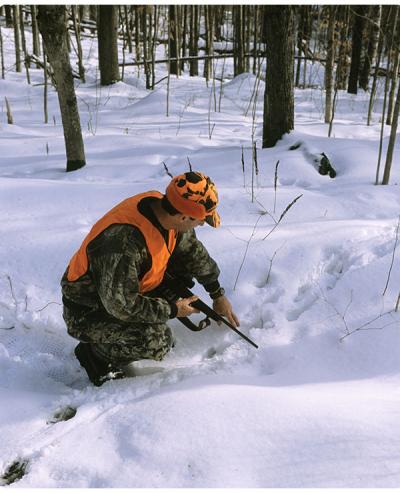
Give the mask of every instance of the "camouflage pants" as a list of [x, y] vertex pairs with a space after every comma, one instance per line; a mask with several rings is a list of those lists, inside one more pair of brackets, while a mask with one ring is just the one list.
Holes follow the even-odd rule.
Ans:
[[162, 360], [172, 347], [173, 339], [170, 328], [165, 324], [129, 324], [114, 318], [103, 309], [81, 312], [64, 304], [63, 317], [66, 323], [69, 335], [83, 342], [90, 343], [93, 352], [103, 360], [119, 366], [143, 359]]

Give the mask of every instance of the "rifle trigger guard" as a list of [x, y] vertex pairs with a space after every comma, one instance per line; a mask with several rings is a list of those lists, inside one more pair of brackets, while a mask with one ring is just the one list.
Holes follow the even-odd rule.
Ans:
[[198, 327], [199, 325], [199, 330], [202, 330], [209, 326], [211, 323], [211, 321], [208, 316], [202, 320], [200, 321]]

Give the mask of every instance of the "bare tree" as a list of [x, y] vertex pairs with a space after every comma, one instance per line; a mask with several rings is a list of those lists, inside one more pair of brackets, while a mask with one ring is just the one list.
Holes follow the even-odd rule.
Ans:
[[359, 86], [366, 91], [368, 90], [369, 79], [372, 63], [376, 56], [379, 36], [379, 32], [381, 13], [381, 5], [370, 5], [368, 8], [368, 18], [366, 31], [368, 42], [367, 50], [359, 79]]
[[327, 43], [327, 56], [325, 68], [325, 89], [326, 93], [325, 102], [325, 123], [330, 123], [332, 119], [332, 109], [333, 87], [333, 82], [334, 78], [333, 73], [334, 69], [335, 49], [334, 35], [334, 31], [336, 16], [337, 6], [328, 6], [329, 18], [328, 24]]
[[119, 71], [118, 58], [118, 6], [114, 5], [100, 5], [98, 12], [98, 40], [99, 62], [101, 85], [110, 85], [120, 80], [120, 75]]
[[4, 59], [3, 40], [1, 29], [1, 26], [0, 29], [0, 48], [1, 66], [1, 73], [2, 79], [5, 79], [5, 72]]
[[352, 53], [348, 87], [348, 93], [357, 94], [361, 62], [362, 45], [364, 26], [365, 28], [365, 15], [367, 10], [367, 6], [356, 5], [353, 9], [354, 18], [353, 22], [352, 41]]
[[16, 59], [16, 70], [17, 72], [21, 72], [21, 64], [20, 31], [20, 23], [19, 19], [20, 15], [20, 6], [18, 5], [14, 5], [13, 8], [13, 17], [14, 35], [14, 39]]
[[389, 182], [392, 163], [397, 131], [398, 125], [399, 114], [400, 106], [400, 85], [399, 83], [395, 106], [394, 107], [392, 124], [387, 153], [384, 174], [382, 184], [386, 186]]
[[169, 32], [168, 45], [169, 47], [168, 52], [171, 59], [169, 71], [171, 73], [169, 74], [180, 75], [180, 65], [178, 60], [179, 56], [180, 48], [180, 26], [178, 9], [178, 5], [169, 5]]
[[53, 70], [59, 102], [62, 120], [66, 150], [67, 161], [66, 170], [73, 171], [83, 167], [86, 163], [78, 107], [75, 93], [73, 76], [67, 46], [67, 32], [64, 17], [65, 6], [61, 5], [45, 5], [43, 6], [38, 6], [38, 23], [39, 29], [42, 35], [47, 55]]
[[[198, 51], [199, 29], [199, 6], [195, 5], [190, 5], [190, 33], [189, 50], [189, 54], [192, 58], [198, 56]], [[198, 76], [198, 59], [190, 59], [190, 76]]]
[[391, 73], [391, 84], [389, 96], [386, 124], [391, 126], [394, 108], [395, 92], [397, 84], [400, 59], [400, 19], [398, 16], [397, 21], [397, 26], [394, 45], [393, 62]]
[[76, 6], [72, 6], [72, 16], [75, 35], [77, 45], [78, 63], [79, 76], [82, 82], [85, 83], [85, 71], [83, 63], [83, 54], [81, 42], [80, 31], [80, 21], [81, 19], [79, 9], [76, 8]]
[[294, 58], [293, 25], [293, 5], [268, 6], [263, 5], [266, 43], [266, 52], [267, 64], [264, 103], [263, 134], [263, 147], [273, 147], [283, 134], [290, 132], [294, 127], [294, 93], [293, 80]]
[[339, 49], [337, 71], [336, 83], [338, 89], [345, 90], [347, 86], [348, 70], [348, 64], [349, 40], [348, 34], [349, 30], [349, 24], [350, 6], [346, 5], [342, 6], [339, 6], [338, 17], [340, 34], [339, 37]]
[[[31, 8], [32, 30], [32, 43], [33, 41], [32, 50], [34, 55], [39, 58], [41, 54], [40, 45], [39, 32], [37, 24], [37, 6], [35, 5], [31, 5], [30, 8]], [[38, 68], [38, 63], [37, 66]]]

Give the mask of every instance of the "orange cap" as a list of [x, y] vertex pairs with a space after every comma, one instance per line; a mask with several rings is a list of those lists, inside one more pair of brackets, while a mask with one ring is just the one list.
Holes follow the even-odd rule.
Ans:
[[218, 202], [218, 194], [215, 185], [209, 177], [199, 172], [192, 171], [177, 176], [172, 179], [166, 190], [166, 197], [173, 207], [181, 213], [199, 220], [205, 220], [210, 226], [217, 227], [220, 225], [220, 217], [216, 210]]

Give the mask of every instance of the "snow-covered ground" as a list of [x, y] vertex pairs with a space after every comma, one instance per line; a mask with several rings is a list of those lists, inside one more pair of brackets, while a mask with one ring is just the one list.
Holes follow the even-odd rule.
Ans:
[[[24, 477], [10, 487], [394, 487], [400, 485], [400, 316], [394, 310], [400, 289], [400, 260], [395, 244], [400, 205], [400, 140], [396, 147], [390, 186], [374, 186], [379, 137], [381, 99], [376, 102], [373, 125], [366, 126], [368, 94], [351, 96], [341, 91], [331, 139], [323, 119], [323, 90], [317, 89], [296, 90], [295, 130], [272, 149], [261, 149], [263, 86], [260, 82], [256, 121], [259, 173], [254, 180], [254, 202], [251, 197], [251, 164], [252, 106], [247, 112], [256, 77], [248, 73], [222, 84], [221, 111], [215, 111], [211, 84], [200, 78], [171, 78], [168, 118], [166, 114], [166, 80], [148, 92], [136, 70], [126, 69], [124, 82], [101, 88], [96, 83], [96, 43], [88, 38], [84, 42], [87, 84], [76, 83], [88, 165], [78, 171], [66, 174], [64, 144], [56, 93], [50, 92], [48, 125], [43, 124], [43, 79], [41, 71], [31, 68], [32, 85], [27, 85], [24, 73], [13, 72], [12, 30], [2, 28], [6, 55], [6, 80], [0, 80], [1, 111], [0, 132], [0, 474], [4, 475], [16, 460], [26, 464]], [[72, 352], [76, 342], [67, 335], [61, 314], [59, 282], [69, 260], [94, 221], [118, 201], [147, 189], [165, 190], [168, 180], [162, 161], [174, 175], [188, 170], [188, 157], [194, 169], [204, 171], [216, 181], [220, 194], [221, 229], [199, 228], [198, 235], [222, 268], [221, 281], [241, 321], [241, 329], [259, 344], [256, 350], [230, 331], [214, 325], [199, 333], [192, 333], [175, 321], [171, 323], [177, 343], [164, 362], [136, 362], [137, 377], [107, 383], [99, 389], [90, 385]], [[317, 173], [308, 156], [325, 152], [338, 173], [335, 180]], [[54, 415], [69, 406], [78, 409], [72, 420], [55, 422]], [[15, 124], [7, 125], [4, 95], [11, 104]], [[309, 80], [322, 81], [322, 68], [314, 65]], [[288, 205], [301, 194], [273, 232], [266, 238]], [[274, 191], [275, 165], [279, 159], [278, 182]], [[223, 74], [228, 78], [233, 67], [227, 62]], [[298, 150], [288, 150], [297, 140], [304, 143]], [[216, 83], [216, 102], [218, 107], [221, 85]], [[157, 81], [163, 77], [165, 68], [158, 66]], [[244, 147], [245, 176], [240, 161]], [[385, 150], [390, 130], [385, 128]], [[195, 291], [208, 300], [200, 286]]]

